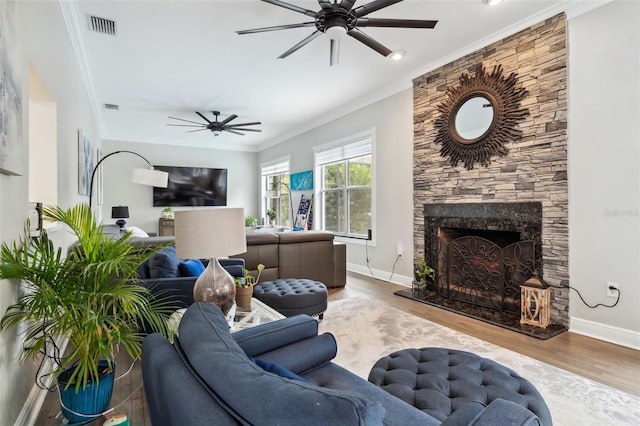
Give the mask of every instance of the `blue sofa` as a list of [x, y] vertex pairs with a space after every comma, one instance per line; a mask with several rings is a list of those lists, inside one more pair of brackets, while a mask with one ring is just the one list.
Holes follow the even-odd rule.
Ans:
[[317, 425], [457, 425], [496, 426], [509, 424], [522, 425], [540, 425], [538, 418], [527, 409], [515, 403], [499, 399], [486, 406], [474, 402], [464, 405], [442, 422], [332, 362], [338, 349], [332, 334], [318, 335], [318, 322], [305, 315], [290, 317], [231, 334], [222, 312], [216, 305], [196, 303], [187, 308], [179, 327], [179, 335], [172, 344], [157, 333], [147, 336], [143, 343], [142, 364], [144, 388], [151, 421], [153, 425]]
[[[174, 246], [168, 246], [159, 251], [140, 265], [137, 270], [140, 279], [139, 284], [150, 289], [151, 293], [167, 300], [173, 310], [189, 307], [193, 302], [193, 287], [199, 274], [188, 267], [188, 259], [177, 258]], [[244, 259], [219, 259], [220, 264], [234, 277], [244, 277]], [[205, 268], [208, 260], [199, 260]]]

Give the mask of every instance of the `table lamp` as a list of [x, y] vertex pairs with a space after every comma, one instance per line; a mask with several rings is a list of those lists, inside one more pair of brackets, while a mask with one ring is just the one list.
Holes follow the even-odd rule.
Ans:
[[112, 213], [111, 217], [115, 219], [119, 219], [115, 223], [122, 229], [123, 229], [127, 222], [123, 219], [130, 218], [129, 213], [128, 206], [115, 206], [113, 207], [112, 208]]
[[194, 286], [194, 301], [213, 303], [219, 306], [225, 316], [234, 304], [236, 287], [234, 278], [220, 265], [217, 258], [246, 252], [246, 236], [244, 222], [244, 208], [215, 207], [209, 209], [176, 211], [174, 219], [176, 255], [181, 258], [192, 259], [209, 259], [206, 269], [198, 278]]

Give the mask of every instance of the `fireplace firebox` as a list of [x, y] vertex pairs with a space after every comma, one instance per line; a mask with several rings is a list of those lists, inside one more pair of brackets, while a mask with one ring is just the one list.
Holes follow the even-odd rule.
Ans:
[[523, 203], [495, 203], [475, 204], [469, 203], [447, 204], [428, 204], [424, 206], [425, 234], [425, 259], [436, 271], [436, 281], [433, 290], [446, 299], [464, 302], [494, 310], [520, 313], [520, 287], [536, 270], [542, 272], [541, 241], [542, 208], [540, 202]]

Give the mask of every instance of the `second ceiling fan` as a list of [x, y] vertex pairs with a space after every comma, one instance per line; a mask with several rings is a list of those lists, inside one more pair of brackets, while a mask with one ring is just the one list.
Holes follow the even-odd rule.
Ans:
[[206, 122], [202, 123], [175, 117], [168, 117], [171, 119], [192, 124], [166, 124], [169, 126], [188, 127], [195, 128], [195, 130], [190, 130], [186, 132], [194, 132], [208, 130], [214, 133], [214, 136], [218, 136], [222, 131], [240, 135], [245, 135], [241, 132], [261, 132], [260, 129], [249, 128], [245, 127], [263, 124], [260, 122], [251, 122], [235, 124], [228, 124], [233, 120], [234, 120], [238, 117], [235, 113], [220, 122], [219, 120], [220, 111], [211, 111], [214, 117], [213, 121], [208, 118], [200, 112], [196, 111], [194, 112]]
[[394, 52], [364, 33], [359, 29], [365, 27], [412, 28], [425, 28], [430, 29], [434, 28], [438, 21], [432, 20], [389, 19], [375, 18], [366, 18], [365, 16], [371, 13], [397, 3], [404, 0], [375, 0], [361, 6], [354, 8], [355, 0], [344, 0], [331, 2], [330, 0], [318, 0], [321, 9], [317, 12], [277, 0], [261, 0], [267, 3], [282, 7], [309, 16], [315, 20], [307, 22], [237, 31], [239, 35], [306, 27], [316, 27], [315, 31], [311, 34], [278, 57], [279, 60], [287, 57], [319, 36], [324, 33], [330, 38], [330, 65], [338, 64], [340, 37], [345, 34], [350, 36], [386, 57]]

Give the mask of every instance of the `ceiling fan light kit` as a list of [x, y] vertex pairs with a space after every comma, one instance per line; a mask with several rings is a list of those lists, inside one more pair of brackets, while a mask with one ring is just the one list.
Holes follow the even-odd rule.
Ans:
[[331, 40], [330, 49], [330, 65], [338, 64], [340, 40], [345, 34], [359, 41], [384, 56], [397, 60], [404, 56], [398, 53], [404, 51], [392, 51], [363, 32], [360, 28], [368, 27], [387, 28], [406, 28], [433, 29], [438, 21], [432, 20], [389, 19], [379, 18], [367, 18], [366, 15], [400, 2], [404, 0], [375, 0], [363, 5], [354, 8], [355, 0], [333, 0], [317, 0], [321, 9], [317, 12], [297, 6], [278, 0], [261, 0], [267, 3], [300, 13], [315, 20], [311, 22], [307, 22], [236, 31], [240, 35], [307, 27], [315, 27], [315, 31], [277, 58], [283, 59], [301, 48], [323, 33]]
[[403, 50], [398, 50], [391, 52], [387, 57], [395, 61], [398, 61], [405, 57], [407, 53]]

